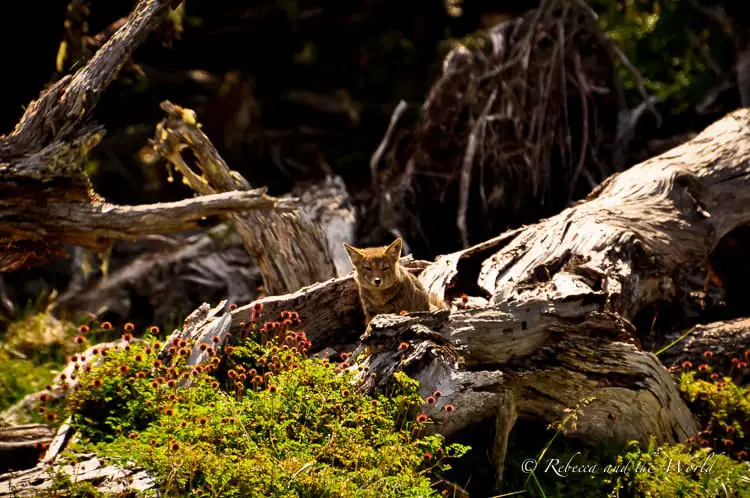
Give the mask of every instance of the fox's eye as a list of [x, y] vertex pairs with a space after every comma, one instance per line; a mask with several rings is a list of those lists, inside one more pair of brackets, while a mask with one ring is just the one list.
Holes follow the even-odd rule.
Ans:
[[364, 270], [370, 272], [372, 271], [372, 267], [368, 266], [366, 266], [365, 265]]
[[383, 271], [387, 271], [391, 269], [391, 267], [390, 266], [386, 266], [382, 268]]

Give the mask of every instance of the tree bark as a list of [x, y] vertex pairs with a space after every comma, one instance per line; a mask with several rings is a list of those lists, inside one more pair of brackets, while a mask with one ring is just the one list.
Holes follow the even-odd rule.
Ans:
[[64, 244], [77, 245], [97, 250], [105, 249], [114, 239], [130, 239], [143, 235], [172, 232], [198, 227], [197, 222], [203, 217], [232, 211], [260, 209], [269, 210], [289, 202], [274, 200], [261, 189], [227, 193], [173, 203], [132, 207], [107, 204], [94, 191], [84, 169], [87, 153], [99, 143], [104, 133], [102, 128], [91, 123], [90, 118], [101, 94], [115, 78], [132, 53], [159, 23], [172, 2], [165, 0], [140, 0], [127, 20], [84, 66], [73, 75], [63, 77], [31, 103], [12, 133], [0, 137], [0, 245], [3, 249], [0, 259], [0, 273], [42, 263], [65, 254]]
[[[666, 365], [678, 370], [683, 362], [688, 361], [696, 368], [703, 363], [709, 364], [714, 371], [718, 371], [724, 374], [735, 374], [739, 376], [743, 374], [735, 364], [741, 361], [748, 361], [745, 352], [750, 350], [750, 318], [741, 318], [733, 320], [715, 322], [694, 326], [685, 337], [679, 340], [684, 334], [670, 334], [667, 338], [678, 342], [659, 355], [659, 359]], [[706, 354], [707, 350], [711, 353], [710, 358]], [[733, 365], [732, 358], [737, 358]], [[745, 375], [750, 374], [748, 370]]]
[[[750, 171], [750, 108], [726, 116], [686, 143], [606, 180], [584, 201], [540, 223], [511, 231], [478, 245], [439, 258], [432, 263], [405, 261], [429, 290], [453, 302], [452, 310], [394, 315], [377, 315], [363, 335], [353, 358], [366, 374], [362, 382], [371, 389], [385, 388], [395, 371], [402, 370], [420, 382], [422, 396], [441, 391], [437, 403], [425, 406], [425, 413], [435, 421], [434, 429], [448, 436], [476, 423], [492, 419], [496, 430], [492, 454], [501, 478], [508, 440], [518, 419], [535, 420], [548, 424], [559, 421], [572, 408], [581, 407], [576, 427], [565, 433], [589, 443], [605, 440], [624, 444], [631, 440], [676, 443], [698, 434], [699, 424], [682, 399], [669, 372], [656, 355], [642, 348], [634, 321], [638, 312], [658, 301], [690, 306], [696, 290], [692, 275], [700, 268], [709, 279], [707, 264], [712, 251], [727, 233], [750, 222], [750, 192], [746, 187]], [[275, 320], [281, 310], [297, 310], [316, 351], [331, 346], [342, 348], [364, 329], [352, 275], [311, 285], [292, 294], [263, 298], [262, 320]], [[206, 304], [186, 321], [183, 333], [202, 341], [238, 330], [241, 321], [248, 321], [255, 303], [227, 312], [224, 304], [212, 309]], [[686, 351], [712, 349], [714, 356], [737, 353], [747, 340], [743, 322], [732, 322], [733, 334], [708, 333], [724, 325], [696, 327], [701, 344], [684, 343]], [[675, 361], [682, 354], [676, 345], [662, 353], [665, 361]]]
[[[232, 219], [251, 256], [258, 261], [266, 291], [270, 294], [281, 294], [295, 291], [307, 285], [326, 280], [336, 276], [336, 269], [324, 234], [305, 212], [288, 213], [284, 214], [276, 213], [260, 215], [249, 213], [232, 215]], [[250, 185], [242, 176], [231, 170], [218, 153], [208, 137], [199, 129], [195, 112], [164, 101], [162, 108], [168, 116], [157, 128], [154, 143], [160, 155], [168, 160], [183, 176], [185, 182], [198, 193], [205, 195], [234, 190], [250, 190]], [[196, 174], [181, 156], [181, 150], [186, 146], [192, 150], [203, 175]]]
[[8, 471], [12, 467], [18, 469], [35, 465], [44, 446], [52, 441], [53, 435], [52, 430], [44, 424], [28, 424], [6, 427], [0, 427], [0, 474]]
[[[394, 371], [402, 369], [420, 381], [425, 396], [438, 389], [443, 393], [431, 413], [440, 432], [449, 435], [476, 422], [494, 417], [500, 435], [510, 433], [515, 418], [533, 418], [552, 423], [586, 397], [593, 397], [571, 435], [591, 442], [603, 439], [646, 442], [651, 435], [664, 442], [677, 442], [697, 434], [698, 425], [657, 356], [642, 349], [633, 320], [644, 307], [661, 300], [683, 305], [696, 290], [687, 276], [697, 269], [706, 270], [707, 257], [726, 233], [750, 221], [750, 192], [746, 187], [750, 171], [750, 110], [741, 110], [724, 117], [690, 141], [604, 181], [587, 199], [547, 220], [506, 233], [484, 243], [437, 259], [419, 277], [429, 290], [458, 304], [453, 312], [417, 313], [405, 316], [383, 315], [376, 317], [362, 340], [360, 363], [375, 375], [374, 387], [383, 386]], [[358, 329], [356, 293], [350, 280], [340, 279], [305, 289], [295, 296], [269, 297], [263, 310], [303, 306], [300, 312], [307, 335], [321, 341], [334, 341]], [[469, 304], [487, 301], [489, 305], [466, 310], [456, 296], [467, 293]], [[497, 440], [494, 451], [501, 474], [505, 441]], [[234, 325], [248, 317], [250, 306], [234, 311]], [[325, 309], [333, 299], [339, 307], [330, 314], [315, 315], [312, 310]], [[402, 342], [410, 344], [406, 353], [397, 352]], [[457, 409], [449, 414], [443, 410], [448, 403]]]
[[122, 492], [145, 491], [156, 487], [156, 481], [149, 473], [141, 469], [126, 469], [112, 465], [108, 465], [94, 455], [80, 455], [81, 459], [79, 463], [70, 464], [42, 465], [22, 471], [3, 474], [0, 478], [0, 497], [31, 497], [44, 496], [54, 484], [54, 478], [56, 474], [62, 474], [75, 483], [90, 482], [99, 492], [113, 495]]

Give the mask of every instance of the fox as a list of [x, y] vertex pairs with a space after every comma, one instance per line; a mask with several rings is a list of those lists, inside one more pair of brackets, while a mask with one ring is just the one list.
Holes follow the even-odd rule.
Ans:
[[403, 243], [401, 238], [398, 238], [388, 246], [367, 248], [356, 248], [344, 242], [344, 246], [355, 271], [354, 277], [358, 288], [360, 300], [365, 316], [365, 327], [378, 314], [423, 311], [447, 308], [447, 304], [440, 298], [426, 291], [419, 279], [399, 264]]

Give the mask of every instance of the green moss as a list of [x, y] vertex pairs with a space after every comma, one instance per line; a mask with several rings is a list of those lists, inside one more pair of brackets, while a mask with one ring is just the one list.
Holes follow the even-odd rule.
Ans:
[[[424, 401], [417, 392], [418, 384], [404, 375], [397, 375], [387, 395], [371, 397], [358, 391], [354, 373], [348, 371], [344, 359], [340, 365], [306, 357], [306, 350], [309, 345], [303, 333], [296, 333], [277, 323], [276, 327], [251, 328], [233, 345], [216, 352], [210, 367], [195, 369], [186, 366], [184, 359], [190, 345], [174, 345], [177, 360], [169, 369], [155, 358], [160, 345], [150, 339], [123, 350], [110, 350], [102, 363], [80, 378], [80, 388], [71, 394], [68, 408], [82, 437], [77, 448], [95, 449], [97, 453], [121, 464], [131, 462], [149, 469], [158, 479], [160, 488], [169, 496], [332, 496], [437, 496], [431, 478], [436, 470], [448, 470], [448, 462], [467, 449], [458, 445], [445, 446], [441, 436], [427, 434], [427, 422], [415, 421]], [[189, 380], [191, 386], [178, 387]]]
[[3, 336], [0, 346], [0, 411], [4, 410], [28, 394], [40, 391], [53, 380], [55, 370], [59, 370], [65, 362], [67, 357], [75, 348], [70, 339], [75, 333], [75, 325], [55, 319], [52, 315], [46, 312], [35, 312], [29, 311], [20, 319], [9, 324]]
[[9, 358], [7, 352], [0, 350], [0, 397], [0, 411], [4, 410], [28, 394], [40, 391], [47, 385], [51, 383], [53, 376], [52, 370], [59, 366], [53, 363], [35, 364], [32, 360]]

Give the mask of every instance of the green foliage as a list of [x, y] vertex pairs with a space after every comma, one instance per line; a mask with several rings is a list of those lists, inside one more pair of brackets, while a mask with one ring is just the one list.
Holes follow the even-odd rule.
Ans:
[[617, 480], [612, 496], [622, 496], [626, 492], [632, 496], [659, 497], [663, 496], [678, 497], [713, 497], [718, 496], [741, 497], [750, 495], [750, 464], [737, 462], [725, 455], [714, 453], [711, 448], [692, 449], [682, 444], [657, 446], [653, 440], [645, 452], [639, 448], [637, 442], [632, 443], [630, 449], [618, 463], [628, 465], [628, 473]]
[[[601, 26], [644, 77], [644, 84], [649, 92], [664, 99], [672, 114], [679, 114], [702, 100], [715, 81], [712, 66], [724, 72], [731, 68], [733, 48], [731, 39], [711, 23], [707, 17], [697, 11], [686, 0], [660, 0], [638, 1], [593, 0], [589, 2], [599, 15]], [[631, 73], [621, 66], [621, 72], [626, 90], [634, 103], [641, 100], [636, 91], [636, 82]]]
[[131, 343], [127, 349], [109, 350], [99, 365], [81, 375], [79, 388], [71, 393], [68, 407], [83, 438], [77, 447], [97, 450], [98, 454], [123, 464], [133, 463], [151, 470], [159, 481], [160, 488], [168, 496], [342, 496], [437, 496], [430, 479], [434, 471], [448, 469], [448, 460], [461, 456], [467, 448], [457, 445], [445, 446], [441, 436], [425, 434], [429, 420], [415, 419], [425, 401], [419, 395], [417, 382], [398, 374], [386, 395], [371, 397], [358, 391], [355, 375], [344, 356], [339, 364], [306, 357], [309, 343], [303, 333], [289, 330], [295, 319], [291, 318], [256, 329], [251, 325], [234, 344], [218, 349], [202, 346], [212, 357], [209, 364], [195, 368], [186, 366], [185, 360], [193, 345], [179, 340], [168, 347], [175, 360], [168, 367], [155, 358], [161, 346], [152, 339]]
[[[550, 437], [539, 453], [530, 454], [528, 437], [520, 445], [512, 439], [507, 458], [505, 483], [508, 491], [521, 490], [526, 496], [555, 497], [582, 496], [709, 497], [722, 496], [735, 497], [750, 496], [750, 465], [747, 461], [745, 434], [750, 420], [750, 389], [736, 385], [727, 377], [710, 379], [710, 369], [702, 368], [700, 372], [684, 372], [681, 376], [680, 387], [708, 427], [696, 438], [691, 438], [683, 444], [659, 445], [652, 439], [645, 449], [635, 440], [625, 448], [601, 447], [596, 450], [578, 445], [572, 440], [558, 437], [575, 430], [577, 421], [591, 399], [585, 399], [574, 408], [566, 411], [561, 421], [550, 425]], [[538, 464], [527, 474], [518, 471], [526, 459], [533, 459]], [[704, 375], [708, 380], [697, 378]]]
[[37, 392], [41, 390], [52, 381], [53, 375], [52, 370], [58, 366], [54, 363], [36, 364], [33, 360], [9, 358], [7, 351], [0, 351], [0, 411], [4, 410], [27, 394]]
[[9, 324], [0, 342], [0, 412], [28, 394], [40, 391], [52, 381], [55, 370], [61, 368], [67, 356], [75, 347], [69, 340], [75, 332], [75, 325], [57, 320], [50, 313], [27, 310], [20, 319]]
[[694, 412], [698, 414], [705, 428], [698, 437], [689, 442], [693, 444], [715, 448], [740, 459], [747, 459], [748, 435], [750, 428], [750, 387], [737, 385], [730, 377], [721, 377], [712, 373], [702, 365], [701, 371], [686, 371], [681, 374], [679, 387], [689, 402]]

